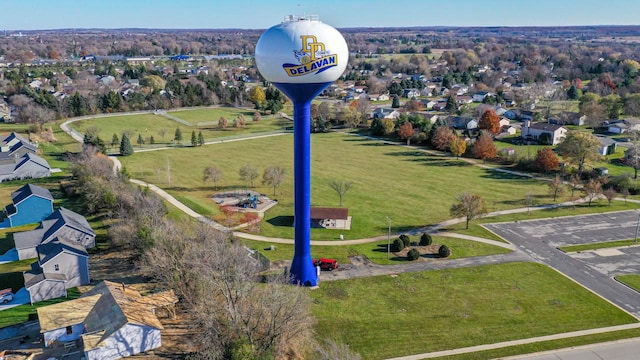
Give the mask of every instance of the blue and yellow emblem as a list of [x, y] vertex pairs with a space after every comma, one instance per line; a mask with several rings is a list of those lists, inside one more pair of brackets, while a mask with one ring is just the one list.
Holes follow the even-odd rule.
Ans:
[[294, 55], [301, 64], [294, 64], [286, 63], [282, 65], [288, 76], [295, 77], [313, 73], [317, 74], [338, 65], [338, 55], [326, 51], [324, 43], [318, 42], [316, 36], [310, 35], [301, 35], [302, 43], [302, 48], [300, 51], [294, 50]]

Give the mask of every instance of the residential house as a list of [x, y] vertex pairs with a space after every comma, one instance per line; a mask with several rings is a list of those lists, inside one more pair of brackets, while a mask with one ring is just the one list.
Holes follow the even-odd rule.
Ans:
[[458, 96], [461, 96], [465, 94], [469, 91], [469, 87], [467, 85], [463, 84], [453, 84], [455, 85], [451, 86], [451, 92], [452, 92]]
[[418, 89], [412, 88], [414, 89], [404, 89], [403, 93], [403, 97], [411, 99], [412, 98], [416, 98], [420, 96], [420, 90]]
[[435, 104], [432, 106], [432, 110], [437, 111], [441, 111], [445, 110], [447, 103], [447, 101], [446, 100], [442, 100], [440, 101], [439, 101]]
[[452, 127], [456, 129], [466, 130], [470, 130], [478, 128], [478, 121], [474, 118], [463, 116], [449, 116], [447, 119], [447, 123]]
[[66, 296], [66, 289], [89, 284], [90, 281], [88, 260], [89, 256], [85, 248], [80, 243], [62, 238], [55, 238], [53, 241], [41, 244], [36, 247], [38, 261], [31, 264], [31, 270], [23, 272], [25, 287], [29, 294], [31, 304], [41, 301]]
[[459, 105], [470, 104], [473, 102], [473, 98], [469, 96], [457, 96], [456, 99], [457, 104]]
[[388, 94], [369, 94], [369, 100], [372, 101], [386, 101], [390, 100], [390, 98]]
[[349, 230], [351, 225], [351, 216], [348, 215], [348, 208], [337, 208], [315, 207], [311, 207], [310, 214], [311, 222], [311, 226], [315, 227], [331, 229], [340, 229]]
[[16, 158], [20, 158], [28, 153], [33, 153], [34, 155], [37, 151], [37, 146], [31, 143], [27, 140], [21, 136], [14, 132], [13, 132], [0, 141], [0, 164], [4, 161], [14, 162]]
[[598, 140], [600, 141], [599, 154], [604, 156], [614, 154], [616, 150], [616, 142], [612, 139], [605, 136], [597, 136]]
[[587, 118], [586, 115], [580, 115], [579, 113], [567, 112], [562, 112], [562, 113], [549, 117], [548, 121], [550, 124], [565, 125], [575, 125], [580, 126], [584, 125]]
[[46, 160], [32, 153], [27, 154], [18, 158], [0, 160], [0, 182], [8, 181], [12, 180], [31, 179], [47, 177], [51, 176], [51, 169]]
[[621, 134], [625, 133], [629, 131], [640, 131], [640, 122], [636, 119], [627, 119], [625, 120], [614, 120], [609, 122], [607, 126], [607, 131], [611, 133], [617, 134]]
[[423, 105], [425, 109], [429, 110], [433, 109], [433, 108], [437, 103], [436, 101], [432, 100], [421, 100]]
[[178, 300], [172, 290], [144, 296], [129, 286], [107, 281], [103, 281], [77, 299], [38, 308], [37, 311], [45, 346], [82, 339], [85, 360], [114, 360], [149, 351], [162, 346], [160, 330], [164, 329], [157, 315], [157, 310], [163, 308], [171, 310]]
[[501, 127], [505, 126], [509, 126], [510, 124], [510, 120], [506, 118], [501, 118], [499, 121], [499, 126]]
[[500, 136], [503, 137], [515, 135], [517, 132], [517, 128], [513, 126], [509, 125], [502, 125], [500, 129]]
[[546, 123], [537, 123], [531, 124], [529, 120], [525, 120], [522, 130], [522, 137], [529, 142], [533, 140], [547, 143], [550, 145], [556, 145], [562, 141], [566, 136], [568, 129], [564, 127], [564, 126]]
[[28, 184], [15, 191], [11, 194], [12, 204], [7, 205], [4, 210], [7, 217], [0, 227], [11, 227], [40, 222], [53, 212], [53, 198], [49, 190], [32, 184]]
[[389, 108], [376, 108], [373, 113], [372, 117], [375, 119], [397, 119], [400, 115], [401, 114], [397, 109]]
[[473, 94], [473, 102], [482, 102], [489, 96], [491, 96], [492, 95], [488, 92], [477, 92]]
[[59, 208], [43, 220], [39, 226], [34, 230], [14, 233], [14, 240], [19, 259], [23, 260], [37, 257], [37, 252], [36, 247], [41, 244], [53, 241], [56, 237], [60, 237], [80, 243], [86, 248], [93, 248], [95, 245], [95, 234], [87, 221], [83, 216], [64, 208]]

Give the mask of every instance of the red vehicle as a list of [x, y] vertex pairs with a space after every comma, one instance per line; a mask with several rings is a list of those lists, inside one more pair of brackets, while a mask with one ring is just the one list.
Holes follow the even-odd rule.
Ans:
[[337, 268], [338, 268], [338, 264], [336, 260], [333, 259], [321, 258], [320, 259], [314, 260], [314, 266], [319, 266], [321, 270], [324, 270], [331, 271]]

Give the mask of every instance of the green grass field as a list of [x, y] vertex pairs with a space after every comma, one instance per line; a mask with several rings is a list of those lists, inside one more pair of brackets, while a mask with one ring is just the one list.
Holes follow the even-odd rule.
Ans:
[[[317, 134], [312, 137], [312, 206], [340, 206], [337, 193], [329, 187], [329, 182], [334, 179], [353, 181], [354, 185], [344, 196], [343, 207], [348, 207], [352, 218], [352, 231], [312, 229], [312, 238], [320, 240], [338, 239], [341, 233], [347, 240], [387, 234], [387, 215], [392, 221], [392, 232], [397, 233], [437, 223], [450, 218], [449, 211], [457, 193], [468, 191], [483, 194], [491, 211], [521, 207], [526, 194], [532, 193], [540, 203], [549, 202], [545, 183], [474, 166], [452, 158], [426, 154], [420, 151], [339, 133]], [[275, 197], [280, 203], [267, 212], [261, 226], [261, 234], [266, 236], [292, 238], [291, 218], [293, 214], [293, 197], [292, 136], [286, 135], [245, 141], [232, 142], [203, 147], [134, 154], [120, 159], [132, 176], [158, 185], [176, 196], [187, 199], [213, 214], [219, 213], [217, 207], [208, 197], [213, 193], [213, 184], [202, 182], [203, 169], [214, 164], [225, 172], [219, 185], [224, 190], [243, 189], [248, 185], [239, 179], [239, 169], [246, 164], [253, 164], [261, 174], [265, 167], [272, 164], [284, 167], [288, 176]], [[255, 184], [257, 190], [272, 196], [272, 189], [261, 185], [258, 178]], [[170, 185], [167, 174], [167, 163], [171, 169]]]
[[[180, 143], [185, 146], [190, 144], [192, 131], [202, 132], [206, 142], [207, 141], [223, 137], [235, 137], [245, 134], [278, 131], [291, 125], [290, 121], [273, 117], [264, 119], [259, 122], [252, 122], [252, 112], [229, 108], [203, 109], [179, 111], [171, 114], [187, 121], [193, 121], [194, 126], [186, 126], [178, 122], [159, 115], [149, 114], [139, 114], [97, 118], [78, 121], [71, 124], [72, 128], [82, 134], [90, 130], [97, 131], [99, 136], [109, 147], [114, 133], [121, 139], [123, 133], [128, 132], [131, 137], [132, 146], [139, 147], [138, 136], [142, 136], [146, 146], [150, 146], [150, 139], [153, 135], [155, 144], [176, 144], [173, 140], [177, 128], [181, 129], [183, 138]], [[226, 118], [229, 120], [228, 127], [224, 129], [220, 129], [215, 125], [196, 127], [195, 123], [215, 116], [216, 125], [219, 117], [218, 113], [231, 114]], [[247, 123], [244, 128], [232, 128], [232, 121], [240, 112], [245, 114]]]
[[21, 305], [5, 310], [1, 312], [2, 316], [0, 316], [0, 328], [28, 321], [37, 319], [37, 308], [62, 302], [78, 298], [81, 295], [77, 288], [72, 288], [67, 290], [67, 298], [58, 298], [35, 303], [34, 305], [29, 304]]
[[224, 117], [231, 123], [232, 120], [239, 116], [239, 114], [243, 114], [248, 122], [250, 122], [255, 111], [248, 109], [243, 109], [228, 107], [220, 107], [218, 108], [212, 108], [188, 110], [170, 111], [169, 114], [179, 118], [188, 122], [195, 126], [199, 123], [206, 122], [213, 122], [217, 123], [220, 117]]
[[385, 276], [339, 281], [323, 282], [320, 288], [311, 292], [314, 303], [313, 310], [318, 320], [316, 332], [349, 344], [351, 349], [361, 354], [364, 359], [379, 359], [444, 350], [586, 329], [632, 323], [637, 320], [556, 272], [540, 264], [528, 263], [512, 263], [499, 265], [402, 274], [395, 277]]
[[[390, 259], [387, 261], [387, 248], [388, 242], [385, 240], [366, 244], [337, 246], [312, 246], [312, 254], [314, 258], [324, 257], [338, 260], [339, 263], [349, 263], [349, 257], [356, 255], [365, 255], [368, 259], [377, 264], [385, 265], [396, 264], [400, 262], [407, 262], [406, 258], [399, 258], [390, 253]], [[508, 249], [477, 242], [454, 238], [439, 236], [433, 236], [433, 244], [439, 244], [446, 245], [453, 251], [449, 259], [508, 253]], [[293, 245], [285, 244], [279, 244], [241, 239], [241, 242], [248, 247], [259, 251], [271, 261], [284, 260], [290, 260], [294, 251]], [[411, 237], [411, 241], [419, 242], [419, 236]], [[271, 245], [275, 245], [275, 250], [267, 250]], [[396, 239], [391, 238], [391, 244]]]
[[574, 252], [594, 250], [606, 248], [634, 246], [640, 245], [640, 244], [633, 239], [629, 239], [627, 240], [611, 241], [589, 244], [568, 246], [560, 247], [559, 250], [566, 252]]
[[620, 275], [615, 277], [616, 279], [617, 280], [626, 285], [640, 292], [640, 274], [630, 274], [626, 275]]

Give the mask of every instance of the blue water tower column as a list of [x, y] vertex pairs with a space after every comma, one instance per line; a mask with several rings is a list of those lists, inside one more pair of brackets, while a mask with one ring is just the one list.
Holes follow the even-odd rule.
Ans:
[[312, 100], [334, 81], [340, 77], [346, 68], [348, 57], [348, 48], [342, 35], [334, 28], [321, 22], [315, 17], [303, 17], [289, 16], [283, 22], [268, 29], [260, 38], [256, 46], [255, 56], [258, 69], [263, 77], [290, 98], [294, 106], [294, 235], [295, 242], [293, 259], [290, 271], [293, 283], [306, 286], [315, 286], [318, 282], [318, 276], [312, 260], [310, 245], [311, 169], [310, 122], [310, 108]]

